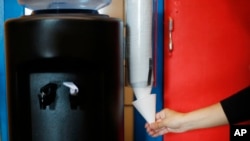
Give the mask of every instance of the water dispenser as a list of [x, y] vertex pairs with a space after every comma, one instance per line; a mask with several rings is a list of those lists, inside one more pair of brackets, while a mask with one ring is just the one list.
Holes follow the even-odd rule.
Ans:
[[119, 141], [123, 141], [123, 53], [123, 22], [119, 19], [98, 13], [99, 9], [109, 4], [112, 0], [19, 0], [20, 4], [33, 10], [32, 14], [30, 15], [8, 20], [5, 24], [5, 36], [7, 87], [9, 126], [9, 141], [15, 141], [94, 141], [98, 140]]

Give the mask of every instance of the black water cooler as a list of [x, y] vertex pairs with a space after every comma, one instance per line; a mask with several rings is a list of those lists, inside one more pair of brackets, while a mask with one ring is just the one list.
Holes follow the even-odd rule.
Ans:
[[[9, 125], [9, 137], [10, 141], [101, 141], [105, 140], [110, 141], [123, 141], [123, 36], [123, 23], [118, 19], [112, 18], [106, 15], [99, 14], [95, 11], [87, 10], [41, 10], [39, 11], [34, 11], [32, 15], [9, 20], [5, 25], [7, 76], [7, 91], [8, 103]], [[70, 84], [70, 86], [65, 85]]]

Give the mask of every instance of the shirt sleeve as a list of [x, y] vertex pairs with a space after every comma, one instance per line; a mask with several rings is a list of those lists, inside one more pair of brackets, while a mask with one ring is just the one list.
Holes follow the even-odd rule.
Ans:
[[221, 104], [223, 109], [230, 124], [235, 124], [241, 122], [243, 122], [247, 120], [250, 120], [250, 86], [247, 87], [229, 97], [221, 101]]

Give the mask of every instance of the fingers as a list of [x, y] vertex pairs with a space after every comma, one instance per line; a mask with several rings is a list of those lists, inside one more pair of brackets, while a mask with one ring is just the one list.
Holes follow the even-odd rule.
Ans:
[[167, 127], [158, 128], [156, 129], [152, 128], [152, 125], [154, 124], [146, 124], [145, 126], [146, 130], [150, 136], [155, 137], [163, 135], [167, 133], [168, 131]]
[[157, 113], [156, 116], [156, 122], [155, 122], [151, 124], [150, 125], [151, 128], [155, 130], [163, 128], [163, 127], [167, 125], [164, 124], [164, 120], [166, 119], [166, 115], [167, 109], [163, 110]]
[[165, 126], [162, 120], [159, 120], [155, 122], [150, 124], [150, 128], [152, 128], [154, 130], [158, 130], [164, 127], [165, 127]]
[[151, 137], [156, 137], [164, 134], [168, 132], [169, 132], [167, 127], [164, 124], [164, 119], [166, 118], [166, 114], [167, 110], [168, 109], [163, 110], [157, 113], [156, 116], [156, 122], [149, 124], [150, 123], [145, 124], [145, 127], [149, 135], [153, 136]]

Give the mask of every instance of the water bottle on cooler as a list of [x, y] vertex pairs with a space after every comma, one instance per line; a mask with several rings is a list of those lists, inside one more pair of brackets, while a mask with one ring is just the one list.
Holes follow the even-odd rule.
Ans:
[[85, 9], [98, 10], [110, 4], [112, 0], [18, 0], [19, 4], [24, 6], [27, 8], [34, 10], [51, 9]]

